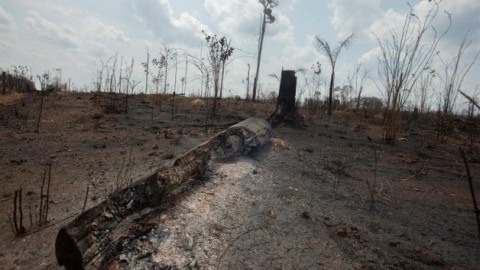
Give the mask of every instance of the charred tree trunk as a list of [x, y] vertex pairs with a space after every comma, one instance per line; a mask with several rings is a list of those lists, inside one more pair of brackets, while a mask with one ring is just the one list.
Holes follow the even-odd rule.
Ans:
[[295, 75], [295, 71], [289, 70], [282, 70], [280, 85], [279, 94], [277, 99], [276, 110], [270, 117], [270, 123], [273, 128], [277, 127], [285, 120], [289, 120], [294, 127], [299, 129], [303, 129], [304, 125], [302, 120], [297, 110], [295, 102], [296, 89], [296, 85], [297, 79]]
[[6, 93], [6, 73], [4, 70], [2, 73], [2, 94], [5, 95]]
[[204, 177], [209, 162], [212, 154], [219, 158], [226, 158], [243, 154], [249, 154], [259, 149], [264, 145], [269, 142], [271, 130], [269, 123], [264, 120], [256, 118], [250, 118], [235, 125], [221, 132], [211, 139], [190, 150], [175, 160], [172, 166], [158, 170], [136, 181], [129, 186], [113, 194], [105, 201], [81, 214], [58, 232], [55, 245], [56, 256], [59, 266], [65, 266], [65, 270], [104, 269], [110, 260], [117, 255], [122, 238], [129, 234], [130, 227], [128, 221], [132, 215], [150, 207], [159, 207], [184, 188], [195, 178]]

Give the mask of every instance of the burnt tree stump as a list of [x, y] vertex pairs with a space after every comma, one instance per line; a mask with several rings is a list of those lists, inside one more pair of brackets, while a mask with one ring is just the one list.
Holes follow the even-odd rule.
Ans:
[[5, 95], [6, 93], [6, 73], [4, 70], [2, 73], [2, 94]]
[[258, 150], [270, 141], [271, 127], [267, 121], [257, 118], [249, 118], [219, 133], [211, 139], [191, 149], [176, 159], [171, 166], [159, 169], [137, 180], [130, 185], [110, 195], [108, 199], [84, 212], [72, 221], [60, 229], [56, 237], [55, 248], [57, 261], [60, 266], [64, 266], [66, 270], [105, 269], [111, 259], [119, 253], [118, 248], [122, 238], [129, 234], [131, 227], [129, 221], [134, 215], [148, 209], [160, 207], [175, 195], [186, 188], [187, 184], [200, 177], [204, 177], [207, 169], [208, 163], [213, 155], [218, 159], [250, 154]]
[[295, 128], [299, 129], [303, 129], [305, 128], [301, 117], [297, 110], [295, 102], [296, 89], [296, 85], [297, 79], [295, 75], [295, 71], [291, 70], [282, 70], [279, 92], [277, 100], [276, 109], [274, 113], [270, 115], [270, 123], [273, 129], [274, 128], [278, 127], [284, 120], [288, 120]]

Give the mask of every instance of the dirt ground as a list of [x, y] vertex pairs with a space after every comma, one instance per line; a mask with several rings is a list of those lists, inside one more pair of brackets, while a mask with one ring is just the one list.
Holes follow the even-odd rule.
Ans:
[[[402, 130], [401, 138], [394, 147], [381, 143], [381, 116], [336, 112], [331, 117], [320, 112], [314, 115], [305, 111], [306, 130], [296, 130], [284, 125], [274, 130], [272, 142], [255, 155], [227, 160], [212, 160], [207, 179], [200, 180], [177, 198], [169, 209], [152, 209], [142, 234], [127, 236], [117, 257], [109, 264], [109, 269], [478, 269], [480, 262], [480, 242], [468, 183], [459, 150], [459, 146], [467, 146], [476, 191], [480, 191], [478, 144], [469, 145], [467, 135], [456, 129], [444, 143], [437, 140], [433, 121], [425, 120]], [[176, 156], [202, 142], [230, 124], [252, 116], [267, 117], [275, 105], [255, 104], [231, 100], [222, 105], [217, 127], [206, 130], [203, 126], [205, 102], [191, 99], [164, 97], [142, 95], [131, 97], [128, 102], [128, 112], [112, 113], [123, 108], [124, 100], [105, 95], [67, 93], [45, 96], [39, 132], [35, 133], [42, 97], [32, 95], [0, 97], [0, 269], [58, 269], [54, 253], [54, 242], [57, 231], [82, 211], [88, 186], [87, 208], [96, 205], [122, 185], [170, 162]], [[21, 188], [23, 192], [23, 223], [26, 229], [26, 235], [14, 236], [9, 221], [13, 211], [14, 191]], [[48, 220], [46, 226], [37, 226], [42, 180], [51, 163], [51, 175]], [[135, 227], [139, 220], [127, 219]], [[175, 109], [175, 118], [171, 117], [172, 103]]]

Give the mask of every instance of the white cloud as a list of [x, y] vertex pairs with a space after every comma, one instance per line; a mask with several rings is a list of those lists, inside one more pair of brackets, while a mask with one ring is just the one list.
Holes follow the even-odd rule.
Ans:
[[261, 4], [256, 0], [232, 0], [228, 1], [220, 0], [205, 0], [204, 5], [205, 10], [218, 22], [218, 28], [222, 33], [230, 35], [252, 35], [250, 34], [258, 35], [260, 19], [262, 8]]
[[358, 36], [362, 36], [369, 32], [371, 24], [383, 17], [380, 5], [381, 0], [373, 0], [369, 1], [361, 0], [334, 0], [330, 6], [333, 11], [333, 15], [331, 19], [331, 23], [337, 31], [338, 36], [342, 38], [349, 36], [352, 32]]
[[112, 26], [105, 25], [103, 22], [96, 18], [92, 17], [87, 17], [84, 22], [83, 32], [82, 34], [86, 36], [91, 36], [103, 38], [107, 38], [115, 40], [122, 42], [128, 42], [131, 40], [126, 37], [123, 31], [119, 30]]
[[54, 23], [48, 20], [43, 17], [36, 11], [29, 10], [27, 17], [24, 22], [25, 27], [31, 31], [35, 35], [47, 42], [51, 42], [55, 44], [59, 45], [64, 48], [76, 48], [79, 46], [78, 41], [70, 27], [68, 25], [58, 26]]
[[15, 21], [11, 14], [8, 13], [5, 9], [0, 6], [0, 31], [7, 30], [8, 30], [15, 26]]
[[165, 43], [178, 43], [182, 42], [188, 45], [196, 44], [201, 34], [202, 29], [203, 30], [209, 31], [209, 28], [187, 12], [182, 13], [178, 19], [174, 17], [174, 13], [168, 0], [150, 0], [146, 1], [137, 1], [134, 3], [135, 13], [135, 18], [141, 22], [152, 31], [154, 35]]
[[[452, 23], [449, 31], [440, 44], [439, 49], [442, 52], [448, 52], [455, 53], [461, 41], [467, 32], [473, 31], [472, 39], [475, 41], [472, 47], [476, 47], [477, 51], [480, 49], [480, 32], [477, 30], [480, 29], [480, 2], [475, 0], [463, 0], [461, 1], [445, 1], [441, 3], [439, 11], [436, 20], [434, 21], [434, 25], [438, 32], [440, 32], [448, 27], [449, 19], [445, 11], [451, 14]], [[432, 5], [426, 2], [425, 3], [421, 2], [414, 7], [416, 14], [421, 17], [425, 16], [428, 11], [432, 6]]]
[[[209, 13], [213, 20], [216, 22], [221, 33], [233, 39], [236, 47], [240, 47], [251, 52], [256, 52], [261, 20], [262, 18], [263, 7], [258, 0], [232, 0], [228, 1], [220, 0], [205, 0], [204, 5], [205, 10]], [[270, 43], [270, 47], [280, 47], [271, 44], [270, 40], [284, 48], [287, 46], [294, 46], [295, 42], [293, 31], [294, 27], [289, 17], [281, 12], [280, 7], [287, 9], [292, 8], [297, 0], [289, 0], [284, 3], [280, 1], [280, 5], [273, 9], [273, 13], [275, 20], [273, 24], [267, 24], [264, 43]]]
[[6, 50], [4, 51], [11, 50], [12, 48], [12, 46], [10, 44], [3, 41], [0, 41], [0, 50]]

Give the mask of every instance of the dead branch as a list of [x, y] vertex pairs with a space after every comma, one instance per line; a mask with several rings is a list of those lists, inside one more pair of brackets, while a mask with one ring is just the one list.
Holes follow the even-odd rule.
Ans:
[[476, 215], [476, 219], [479, 233], [478, 237], [480, 238], [480, 211], [477, 203], [473, 185], [473, 178], [471, 175], [469, 165], [465, 156], [465, 154], [462, 148], [460, 148], [461, 155], [464, 162], [468, 180], [471, 194], [473, 203], [474, 211]]

